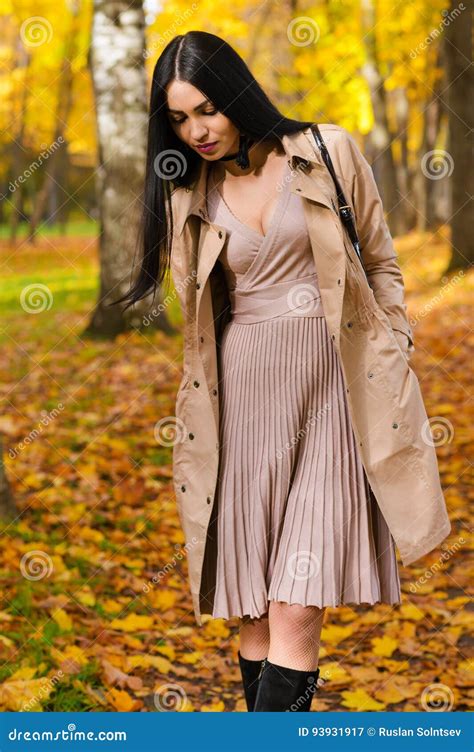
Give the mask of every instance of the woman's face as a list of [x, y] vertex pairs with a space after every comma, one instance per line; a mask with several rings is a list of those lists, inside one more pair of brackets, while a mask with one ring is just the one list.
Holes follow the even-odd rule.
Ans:
[[[211, 101], [206, 98], [201, 91], [189, 83], [173, 79], [167, 87], [167, 115], [172, 128], [176, 135], [203, 158], [209, 161], [217, 160], [226, 155], [237, 151], [239, 147], [239, 132], [230, 119], [215, 109]], [[208, 148], [199, 148], [207, 144]]]

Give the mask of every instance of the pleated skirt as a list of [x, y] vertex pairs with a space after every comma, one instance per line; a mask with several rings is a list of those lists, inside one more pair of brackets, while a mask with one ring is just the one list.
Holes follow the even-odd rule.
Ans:
[[221, 400], [220, 433], [220, 456], [217, 495], [217, 566], [213, 618], [258, 617], [268, 612], [269, 600], [321, 607], [345, 604], [401, 603], [400, 581], [393, 538], [368, 483], [351, 423], [340, 362], [323, 317], [281, 317], [252, 324], [229, 322], [223, 334], [219, 356]]

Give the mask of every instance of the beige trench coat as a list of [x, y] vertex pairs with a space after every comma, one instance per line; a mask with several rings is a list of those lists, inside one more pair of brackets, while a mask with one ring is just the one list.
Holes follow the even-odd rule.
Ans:
[[[404, 284], [372, 171], [351, 135], [339, 125], [319, 125], [345, 195], [353, 208], [369, 283], [338, 216], [336, 190], [309, 128], [281, 138], [291, 169], [289, 190], [302, 196], [327, 327], [342, 367], [352, 425], [370, 486], [406, 566], [439, 546], [451, 530], [440, 482], [438, 465], [417, 376], [408, 363], [415, 346], [404, 302]], [[226, 229], [209, 222], [204, 196], [209, 163], [203, 159], [199, 175], [191, 188], [176, 188], [171, 195], [174, 221], [171, 272], [184, 316], [184, 373], [176, 399], [177, 440], [173, 447], [173, 479], [179, 514], [186, 541], [189, 578], [196, 621], [201, 626], [203, 613], [213, 613], [217, 546], [215, 498], [219, 464], [219, 391], [218, 350], [222, 331], [229, 318], [229, 297], [221, 266], [216, 262], [226, 240]]]

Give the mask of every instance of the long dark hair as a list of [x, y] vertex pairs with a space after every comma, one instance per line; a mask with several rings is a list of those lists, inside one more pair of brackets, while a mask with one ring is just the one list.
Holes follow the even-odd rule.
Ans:
[[[154, 68], [151, 88], [143, 211], [140, 234], [142, 250], [141, 267], [136, 281], [125, 296], [113, 303], [128, 301], [125, 310], [161, 285], [169, 268], [173, 227], [170, 196], [174, 187], [190, 186], [197, 176], [201, 157], [176, 136], [166, 116], [166, 88], [173, 79], [189, 82], [203, 93], [221, 113], [225, 114], [242, 133], [257, 141], [268, 138], [281, 136], [299, 131], [311, 125], [312, 121], [302, 121], [285, 118], [269, 99], [239, 54], [222, 38], [204, 31], [191, 31], [177, 36], [165, 47]], [[164, 173], [168, 159], [168, 166], [173, 164], [173, 173], [171, 177]]]

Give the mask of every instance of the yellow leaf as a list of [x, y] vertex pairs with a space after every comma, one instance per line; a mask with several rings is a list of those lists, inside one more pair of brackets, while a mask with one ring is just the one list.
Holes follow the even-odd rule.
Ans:
[[343, 683], [349, 680], [350, 676], [340, 664], [336, 662], [330, 662], [320, 666], [320, 677], [326, 681], [330, 681], [332, 684]]
[[176, 657], [176, 650], [172, 646], [168, 646], [164, 645], [166, 646], [156, 646], [156, 650], [166, 656], [172, 661], [174, 661]]
[[[75, 645], [68, 645], [63, 650], [59, 650], [53, 647], [50, 650], [51, 657], [57, 665], [65, 664], [77, 664], [78, 670], [82, 666], [88, 663], [88, 658], [82, 649]], [[71, 665], [72, 670], [75, 666]], [[71, 670], [70, 673], [74, 672]]]
[[85, 526], [78, 529], [77, 537], [83, 540], [88, 540], [92, 542], [97, 544], [101, 543], [104, 539], [104, 535], [98, 530]]
[[404, 694], [399, 691], [395, 686], [388, 686], [375, 692], [375, 697], [386, 705], [391, 704], [396, 704], [403, 701], [405, 698]]
[[[206, 634], [207, 636], [218, 637], [226, 638], [230, 636], [230, 630], [226, 625], [224, 620], [220, 619], [214, 619], [211, 621], [207, 621], [205, 628]], [[204, 624], [204, 618], [203, 621]]]
[[35, 676], [36, 668], [32, 667], [25, 666], [20, 668], [11, 675], [8, 680], [9, 682], [11, 681], [23, 679], [26, 680], [31, 679]]
[[101, 604], [103, 609], [108, 613], [117, 613], [121, 611], [123, 607], [122, 605], [111, 599], [107, 599]]
[[107, 693], [109, 699], [114, 708], [118, 711], [125, 712], [129, 712], [136, 708], [137, 702], [124, 690], [120, 690], [115, 688], [111, 688]]
[[223, 701], [219, 701], [217, 702], [216, 702], [211, 705], [206, 705], [201, 707], [201, 711], [204, 712], [224, 712], [225, 710], [225, 706]]
[[140, 655], [131, 655], [133, 656], [128, 656], [125, 662], [125, 670], [128, 671], [138, 667], [143, 668], [147, 668], [152, 667], [157, 669], [159, 673], [167, 675], [173, 668], [173, 664], [166, 658], [160, 656]]
[[178, 594], [176, 590], [174, 590], [161, 588], [156, 591], [151, 593], [150, 600], [152, 601], [153, 607], [161, 611], [164, 611], [174, 606], [176, 602]]
[[344, 640], [349, 637], [353, 634], [353, 626], [346, 626], [344, 627], [336, 625], [327, 625], [322, 627], [321, 634], [321, 640], [336, 644]]
[[203, 655], [202, 651], [195, 651], [191, 653], [185, 653], [181, 658], [182, 663], [194, 665], [195, 664], [202, 659]]
[[42, 677], [37, 679], [10, 681], [10, 680], [0, 685], [0, 707], [5, 710], [29, 712], [31, 711], [38, 712], [42, 711], [41, 701], [47, 699], [53, 690], [55, 689], [55, 685], [46, 677]]
[[369, 696], [365, 690], [361, 689], [358, 689], [354, 691], [343, 691], [341, 694], [343, 699], [341, 704], [346, 707], [360, 711], [375, 711], [384, 710], [385, 706], [383, 703], [378, 702]]
[[128, 632], [135, 632], [144, 629], [148, 629], [152, 627], [154, 621], [152, 617], [144, 615], [138, 615], [133, 613], [122, 619], [113, 619], [110, 625], [112, 629], [115, 629]]
[[376, 637], [371, 640], [374, 655], [386, 657], [390, 657], [395, 650], [398, 646], [398, 641], [388, 636], [383, 636], [382, 638]]
[[95, 595], [92, 591], [88, 590], [81, 590], [83, 591], [75, 592], [75, 596], [79, 602], [86, 606], [90, 606], [91, 607], [95, 605], [96, 601]]
[[53, 618], [60, 628], [64, 631], [68, 631], [72, 630], [73, 624], [71, 619], [69, 615], [62, 609], [56, 609], [51, 612], [52, 619]]
[[415, 604], [410, 603], [406, 603], [401, 605], [399, 610], [400, 618], [406, 619], [417, 620], [423, 619], [425, 615]]

